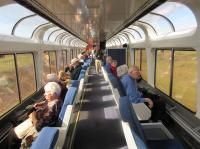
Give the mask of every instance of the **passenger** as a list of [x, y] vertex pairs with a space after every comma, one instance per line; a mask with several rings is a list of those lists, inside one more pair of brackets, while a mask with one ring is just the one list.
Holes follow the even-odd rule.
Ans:
[[80, 63], [78, 58], [75, 58], [71, 60], [71, 64], [73, 68], [73, 71], [71, 73], [71, 80], [78, 80], [79, 75], [82, 68], [81, 64]]
[[66, 65], [64, 70], [66, 74], [70, 74], [73, 70], [73, 66], [71, 64], [67, 64], [69, 65]]
[[96, 57], [95, 62], [96, 73], [99, 74], [101, 71], [101, 62], [103, 58], [102, 55], [103, 57], [102, 52], [103, 51], [99, 50], [96, 52], [95, 59]]
[[8, 139], [8, 147], [9, 149], [18, 148], [21, 146], [22, 148], [26, 148], [30, 146], [33, 141], [37, 136], [39, 131], [44, 127], [46, 126], [50, 126], [56, 123], [61, 106], [61, 102], [60, 97], [61, 89], [59, 85], [57, 83], [53, 82], [49, 82], [44, 86], [45, 94], [44, 92], [45, 99], [46, 100], [35, 104], [33, 110], [33, 111], [26, 120], [17, 126], [9, 132]]
[[[62, 71], [60, 71], [58, 77], [57, 75], [52, 73], [53, 74], [47, 74], [47, 82], [55, 82], [59, 84], [61, 88], [61, 93], [60, 98], [63, 100], [66, 94], [67, 90], [68, 90], [66, 86], [67, 86], [67, 81], [70, 82], [67, 80], [66, 82], [62, 80], [67, 78], [67, 74], [66, 74]], [[70, 74], [69, 77], [70, 79]]]
[[106, 61], [105, 68], [107, 72], [107, 73], [111, 73], [111, 69], [112, 57], [111, 56], [107, 56]]
[[51, 74], [47, 74], [47, 82], [58, 82], [58, 79], [56, 74], [52, 73]]
[[79, 54], [78, 57], [79, 61], [81, 64], [82, 66], [84, 63], [84, 56], [81, 54]]
[[71, 83], [70, 82], [70, 75], [68, 75], [63, 71], [59, 71], [58, 78], [58, 80], [59, 78], [58, 83], [61, 87], [61, 95], [60, 96], [62, 100], [63, 100], [68, 90], [67, 88], [67, 84]]
[[133, 103], [147, 103], [152, 112], [151, 120], [156, 121], [162, 119], [162, 115], [164, 115], [165, 109], [165, 105], [163, 101], [159, 99], [152, 99], [143, 97], [143, 95], [138, 91], [137, 82], [137, 81], [135, 80], [140, 79], [141, 75], [139, 71], [139, 68], [135, 66], [131, 66], [128, 71], [128, 74], [123, 76], [121, 79], [122, 84], [125, 90], [126, 94], [129, 98], [129, 100]]
[[113, 60], [111, 64], [111, 73], [117, 78], [118, 78], [117, 71], [117, 61], [115, 60]]

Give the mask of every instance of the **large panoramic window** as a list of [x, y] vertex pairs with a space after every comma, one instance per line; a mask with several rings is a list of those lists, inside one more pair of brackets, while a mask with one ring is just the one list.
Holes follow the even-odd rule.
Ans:
[[173, 80], [172, 97], [177, 101], [183, 105], [191, 110], [191, 111], [196, 112], [196, 107], [197, 103], [196, 98], [197, 100], [197, 52], [195, 51], [175, 51], [174, 56], [174, 63], [173, 76]]
[[134, 55], [135, 59], [134, 61], [135, 63], [134, 62], [135, 66], [137, 66], [140, 70], [141, 68], [141, 50], [139, 49], [135, 49], [135, 57]]
[[57, 74], [57, 68], [56, 64], [57, 66], [56, 59], [56, 55], [55, 51], [53, 52], [49, 52], [50, 60], [51, 73], [53, 73]]
[[32, 16], [23, 20], [24, 21], [20, 22], [16, 28], [14, 35], [26, 38], [31, 38], [33, 31], [40, 25], [47, 23], [48, 21], [37, 15], [36, 16]]
[[17, 22], [18, 21], [22, 18], [26, 16], [31, 15], [34, 13], [32, 12], [20, 5], [15, 3], [16, 4], [11, 4], [3, 6], [0, 7], [0, 34], [2, 34], [11, 35], [12, 31], [12, 30], [14, 26]]
[[0, 102], [1, 106], [0, 111], [0, 116], [1, 116], [19, 103], [19, 97], [17, 84], [16, 77], [16, 71], [15, 67], [14, 56], [12, 55], [2, 55], [1, 53], [0, 58]]
[[[197, 23], [194, 15], [192, 11], [186, 6], [180, 3], [174, 2], [166, 2], [151, 12], [157, 13], [163, 15], [169, 19], [173, 24], [176, 32], [179, 31], [191, 30], [196, 28], [197, 27]], [[164, 27], [160, 26], [161, 27], [163, 28]]]
[[42, 73], [43, 80], [43, 84], [46, 84], [46, 78], [47, 74], [51, 73], [50, 72], [50, 60], [49, 53], [48, 52], [44, 52], [43, 57], [43, 75]]
[[36, 91], [36, 87], [35, 72], [33, 56], [33, 54], [17, 54], [17, 62], [18, 72], [20, 87], [21, 98], [22, 100], [29, 96]]
[[157, 57], [156, 62], [157, 60], [156, 67], [156, 75], [155, 84], [156, 88], [160, 89], [163, 92], [168, 95], [169, 95], [170, 89], [170, 68], [171, 54], [171, 50], [166, 50], [162, 49], [164, 50], [157, 50]]
[[141, 49], [142, 55], [141, 68], [141, 74], [143, 79], [146, 80], [148, 79], [148, 74], [147, 63], [147, 59], [146, 50], [145, 49]]
[[56, 27], [49, 28], [45, 33], [43, 39], [44, 41], [48, 41], [50, 37], [50, 35], [54, 32], [58, 30], [62, 30], [60, 28], [55, 26]]
[[127, 64], [129, 68], [131, 65], [131, 51], [129, 50], [127, 50]]
[[[154, 30], [155, 34], [152, 34], [159, 36], [159, 35], [163, 36], [167, 35], [171, 36], [179, 34], [184, 34], [195, 31], [197, 27], [197, 22], [195, 16], [192, 11], [186, 5], [176, 2], [166, 2], [164, 3], [140, 19], [139, 18], [138, 23], [141, 23], [147, 26], [153, 30]], [[151, 33], [150, 36], [152, 36], [153, 37]]]

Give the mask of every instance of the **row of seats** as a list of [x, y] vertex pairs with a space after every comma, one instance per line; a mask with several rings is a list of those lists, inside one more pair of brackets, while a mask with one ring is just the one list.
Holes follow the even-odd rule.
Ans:
[[66, 137], [69, 126], [70, 121], [74, 105], [75, 101], [77, 101], [81, 99], [83, 89], [84, 85], [84, 82], [87, 81], [88, 69], [91, 63], [91, 59], [88, 59], [82, 66], [81, 72], [80, 72], [78, 80], [72, 80], [71, 86], [69, 87], [64, 99], [64, 100], [58, 119], [56, 126], [57, 127], [44, 127], [40, 132], [38, 136], [34, 142], [32, 144], [31, 149], [46, 148], [44, 149], [63, 148], [65, 141]]
[[[161, 122], [155, 123], [140, 123], [131, 103], [130, 102], [124, 91], [123, 87], [119, 79], [118, 79], [110, 73], [107, 73], [104, 68], [102, 68], [105, 79], [107, 79], [111, 87], [114, 97], [119, 108], [120, 114], [121, 116], [124, 133], [126, 133], [130, 134], [129, 136], [125, 135], [128, 147], [131, 148], [137, 147], [139, 149], [143, 149], [152, 148], [152, 149], [156, 148], [169, 149], [176, 149], [174, 148], [182, 149], [183, 147], [179, 140], [175, 139], [173, 136]], [[129, 127], [130, 132], [124, 132], [128, 130], [126, 129], [128, 128], [124, 128], [125, 126]], [[130, 142], [130, 137], [132, 137], [134, 142]]]

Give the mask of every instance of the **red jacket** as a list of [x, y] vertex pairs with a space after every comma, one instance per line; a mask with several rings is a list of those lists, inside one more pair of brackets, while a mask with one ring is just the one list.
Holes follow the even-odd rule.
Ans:
[[117, 68], [111, 65], [111, 71], [112, 73], [115, 77], [119, 77], [117, 75]]

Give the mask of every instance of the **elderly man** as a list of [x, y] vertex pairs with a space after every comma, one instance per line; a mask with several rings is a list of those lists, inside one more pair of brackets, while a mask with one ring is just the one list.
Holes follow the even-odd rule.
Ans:
[[20, 124], [10, 131], [8, 138], [8, 148], [18, 148], [22, 139], [22, 143], [21, 145], [22, 147], [26, 147], [30, 146], [33, 140], [37, 137], [38, 131], [40, 131], [43, 127], [52, 125], [52, 124], [56, 123], [57, 118], [60, 111], [61, 106], [61, 102], [60, 97], [61, 89], [59, 85], [55, 82], [48, 82], [44, 87], [45, 92], [44, 95], [46, 100], [35, 104], [34, 107], [33, 111], [25, 121]]
[[129, 69], [128, 74], [123, 76], [121, 79], [122, 84], [125, 90], [126, 94], [129, 98], [129, 100], [133, 103], [142, 103], [146, 102], [148, 105], [151, 110], [152, 108], [152, 115], [151, 119], [154, 121], [161, 119], [162, 115], [164, 112], [165, 106], [163, 101], [158, 99], [156, 99], [144, 98], [142, 94], [138, 91], [137, 82], [136, 80], [140, 79], [141, 75], [138, 67], [134, 66], [131, 66]]

